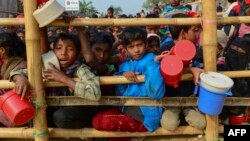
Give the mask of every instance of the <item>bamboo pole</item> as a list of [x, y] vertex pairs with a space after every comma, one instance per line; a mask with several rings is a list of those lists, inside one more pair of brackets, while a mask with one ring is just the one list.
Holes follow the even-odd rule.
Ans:
[[[90, 18], [77, 18], [79, 19], [75, 19], [69, 24], [65, 24], [63, 20], [56, 20], [49, 25], [50, 26], [91, 26], [128, 26], [126, 25], [133, 26], [144, 26], [149, 25], [147, 26], [153, 25], [151, 26], [158, 25], [200, 25], [202, 20], [202, 18], [173, 18], [169, 19], [165, 18], [157, 18], [159, 19], [151, 18], [144, 18], [116, 19], [108, 19], [100, 18], [96, 19]], [[217, 17], [217, 21], [213, 21], [219, 24], [233, 24], [246, 23], [250, 23], [250, 16], [240, 16], [238, 17]], [[24, 19], [8, 18], [0, 18], [0, 26], [20, 25], [24, 25]], [[158, 20], [157, 21], [157, 22], [154, 21]]]
[[47, 128], [47, 124], [45, 108], [45, 101], [43, 85], [42, 78], [42, 69], [40, 53], [40, 41], [39, 43], [40, 38], [38, 25], [35, 20], [33, 16], [33, 11], [35, 11], [37, 7], [35, 6], [37, 5], [36, 1], [32, 0], [25, 0], [23, 1], [24, 5], [25, 25], [25, 33], [26, 47], [27, 53], [28, 75], [30, 86], [32, 90], [33, 97], [39, 105], [37, 103], [36, 108], [36, 113], [34, 119], [34, 135], [35, 141], [47, 141], [48, 139]]
[[[129, 81], [122, 76], [101, 76], [100, 79], [100, 84], [102, 85], [119, 84], [124, 84], [135, 83], [130, 81]], [[239, 78], [250, 77], [250, 71], [246, 70], [241, 70], [243, 71], [223, 71], [219, 73], [221, 73], [228, 76], [228, 77], [233, 78]], [[0, 89], [9, 89], [14, 88], [14, 83], [7, 80], [0, 80]], [[66, 86], [62, 83], [57, 82], [53, 81], [47, 81], [49, 82], [44, 82], [44, 86], [47, 87], [63, 87]], [[187, 73], [182, 75], [182, 81], [190, 80], [194, 79], [193, 78], [192, 74]], [[138, 82], [144, 82], [144, 77], [143, 75], [139, 75], [138, 78]], [[76, 81], [79, 81], [79, 78], [72, 78]]]
[[[202, 0], [202, 18], [203, 34], [202, 38], [203, 48], [203, 54], [205, 70], [212, 71], [216, 71], [216, 58], [217, 38], [217, 31], [216, 12], [216, 8], [215, 10], [216, 5], [215, 0]], [[206, 141], [217, 141], [218, 139], [218, 116], [212, 116], [206, 115], [207, 126], [206, 127]]]
[[[99, 131], [91, 128], [75, 129], [69, 129], [53, 128], [49, 128], [49, 133], [51, 138], [80, 138], [82, 139], [95, 137], [93, 138], [110, 137], [141, 137], [150, 136], [171, 135], [190, 135], [201, 134], [205, 133], [201, 130], [199, 130], [190, 126], [180, 126], [174, 131], [169, 131], [162, 128], [158, 128], [156, 131], [152, 132], [117, 132]], [[33, 139], [33, 130], [32, 128], [28, 128], [22, 127], [24, 128], [0, 128], [0, 138], [20, 138]], [[219, 130], [221, 134], [222, 133], [224, 132], [223, 126], [220, 126]]]
[[[133, 97], [126, 97], [108, 96], [104, 96], [98, 101], [99, 102], [86, 100], [78, 97], [69, 96], [65, 97], [60, 96], [56, 97], [51, 97], [51, 96], [46, 98], [47, 104], [50, 106], [66, 106], [89, 105], [96, 106], [94, 105], [101, 106], [99, 105], [112, 106], [159, 106], [178, 107], [182, 106], [186, 107], [189, 106], [193, 106], [197, 107], [197, 98], [195, 97], [166, 97], [160, 100], [153, 100], [149, 98]], [[229, 97], [227, 98], [226, 98], [224, 106], [250, 106], [250, 98]]]

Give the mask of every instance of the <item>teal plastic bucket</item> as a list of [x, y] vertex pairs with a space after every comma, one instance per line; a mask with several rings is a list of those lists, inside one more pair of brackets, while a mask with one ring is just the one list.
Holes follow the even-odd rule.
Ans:
[[221, 92], [217, 92], [207, 89], [201, 85], [203, 84], [201, 82], [200, 85], [195, 87], [195, 93], [197, 94], [199, 88], [198, 106], [198, 109], [202, 112], [209, 115], [219, 115], [221, 112], [224, 105], [225, 99], [228, 96], [232, 96], [231, 89], [230, 89], [227, 91]]

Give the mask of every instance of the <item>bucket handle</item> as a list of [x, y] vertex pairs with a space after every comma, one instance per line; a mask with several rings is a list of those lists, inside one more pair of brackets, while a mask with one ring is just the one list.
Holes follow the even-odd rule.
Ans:
[[225, 94], [228, 96], [232, 96], [232, 94], [231, 90], [228, 90]]
[[194, 91], [194, 95], [196, 95], [197, 96], [199, 88], [199, 87], [198, 83], [195, 87]]

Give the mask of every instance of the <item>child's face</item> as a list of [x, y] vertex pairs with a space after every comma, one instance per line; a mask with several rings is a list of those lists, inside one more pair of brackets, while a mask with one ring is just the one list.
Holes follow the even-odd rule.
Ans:
[[199, 34], [199, 28], [197, 26], [193, 26], [186, 32], [184, 32], [184, 39], [192, 41], [194, 43], [196, 43], [196, 36], [198, 32]]
[[127, 52], [129, 55], [133, 60], [137, 60], [144, 56], [144, 55], [147, 50], [145, 42], [144, 42], [141, 40], [134, 40], [136, 41], [132, 41], [131, 44], [127, 45], [126, 48]]
[[98, 44], [94, 44], [91, 48], [92, 51], [94, 55], [98, 61], [98, 62], [102, 63], [106, 63], [109, 58], [111, 53], [111, 48], [113, 47], [111, 47], [106, 43], [96, 43]]
[[159, 43], [155, 41], [150, 44], [148, 44], [148, 50], [153, 53], [156, 54], [158, 54], [160, 51]]
[[61, 68], [66, 68], [72, 64], [74, 63], [74, 62], [77, 58], [77, 53], [78, 53], [76, 49], [75, 44], [70, 40], [69, 39], [63, 40], [60, 39], [57, 43], [54, 49], [54, 51], [57, 57], [60, 64]]
[[179, 6], [180, 2], [180, 0], [169, 0], [169, 4], [173, 7], [175, 7]]
[[158, 34], [159, 32], [159, 26], [146, 26], [147, 35], [148, 34]]

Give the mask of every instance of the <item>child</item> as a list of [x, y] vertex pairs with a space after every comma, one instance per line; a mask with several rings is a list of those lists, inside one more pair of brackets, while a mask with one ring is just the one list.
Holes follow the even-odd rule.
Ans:
[[[170, 130], [174, 130], [179, 126], [180, 122], [179, 116], [182, 111], [188, 124], [196, 128], [201, 129], [205, 128], [206, 124], [205, 118], [197, 109], [193, 108], [168, 107], [167, 107], [164, 112], [161, 121], [161, 126], [165, 129]], [[174, 39], [173, 43], [168, 48], [169, 51], [174, 45], [174, 44], [180, 40], [184, 40], [183, 39], [191, 41], [195, 44], [196, 42], [196, 37], [197, 31], [199, 31], [197, 26], [170, 26], [169, 28], [173, 39]], [[194, 82], [190, 81], [183, 81], [179, 83], [179, 88], [175, 88], [168, 86], [167, 85], [168, 95], [166, 96], [170, 95], [176, 97], [187, 97], [193, 94], [194, 88]], [[199, 78], [199, 74], [204, 71], [204, 70], [194, 67], [190, 67], [192, 68], [189, 68], [194, 77], [195, 84], [198, 84]], [[189, 17], [188, 15], [180, 13], [176, 14], [174, 14], [173, 17], [177, 18], [182, 18]], [[163, 55], [160, 55], [156, 57], [159, 61], [159, 57]]]
[[108, 62], [109, 59], [112, 54], [112, 47], [114, 40], [114, 39], [111, 33], [105, 32], [99, 32], [93, 35], [90, 39], [90, 45], [89, 45], [86, 37], [81, 28], [79, 28], [77, 29], [80, 39], [81, 43], [81, 47], [83, 51], [82, 54], [84, 58], [84, 61], [89, 65], [96, 75], [107, 75], [113, 72], [114, 72], [115, 68], [114, 65], [109, 65]]
[[148, 34], [147, 37], [148, 44], [148, 48], [149, 52], [151, 52], [155, 54], [156, 55], [158, 55], [160, 52], [160, 36], [159, 36], [156, 34]]
[[[90, 70], [88, 66], [82, 64], [78, 61], [78, 57], [81, 51], [80, 45], [81, 46], [79, 38], [75, 35], [68, 33], [61, 33], [55, 40], [54, 46], [53, 50], [58, 59], [60, 66], [61, 71], [56, 69], [51, 63], [49, 65], [53, 68], [44, 70], [44, 75], [46, 80], [51, 80], [63, 83], [68, 87], [50, 88], [46, 89], [47, 96], [68, 96], [72, 95], [83, 98], [88, 100], [92, 100], [97, 101], [100, 99], [101, 95], [100, 89], [99, 80]], [[48, 116], [53, 116], [46, 119], [53, 119], [53, 122], [57, 127], [62, 128], [81, 128], [86, 126], [91, 123], [92, 117], [95, 112], [87, 109], [89, 107], [79, 106], [66, 106], [68, 107], [53, 108], [49, 107]], [[17, 75], [21, 74], [28, 75], [21, 72], [24, 71], [15, 71], [12, 76], [14, 80], [15, 79], [23, 75]], [[74, 81], [71, 77], [76, 77], [81, 78], [79, 82]], [[51, 121], [49, 121], [49, 126], [50, 124]]]
[[[26, 63], [23, 59], [22, 56], [23, 56], [22, 52], [25, 52], [25, 50], [21, 50], [25, 48], [25, 47], [24, 43], [19, 39], [15, 33], [8, 33], [2, 32], [4, 33], [0, 33], [0, 80], [9, 80], [10, 78], [10, 72], [13, 70], [17, 69], [26, 68]], [[22, 86], [27, 82], [26, 78], [22, 77], [19, 77], [19, 79], [16, 79], [15, 82], [16, 83], [15, 88], [14, 90], [23, 97], [25, 96], [26, 92], [28, 86]], [[0, 125], [1, 123], [8, 127], [13, 126], [11, 122], [7, 119], [6, 115], [4, 114], [2, 110], [0, 110]], [[0, 89], [0, 96], [9, 90]]]
[[[128, 80], [134, 82], [138, 82], [136, 75], [145, 75], [145, 82], [136, 84], [129, 84], [117, 85], [116, 89], [116, 93], [121, 96], [138, 97], [149, 97], [153, 99], [159, 99], [163, 98], [165, 91], [165, 85], [162, 77], [159, 70], [159, 62], [154, 62], [155, 55], [147, 52], [147, 34], [145, 30], [138, 27], [126, 27], [122, 33], [121, 38], [121, 43], [126, 49], [130, 57], [130, 58], [122, 63], [119, 67], [119, 71], [114, 75], [119, 76], [124, 76]], [[131, 107], [123, 107], [119, 109], [113, 109], [101, 112], [95, 116], [93, 120], [93, 124], [94, 128], [98, 130], [113, 131], [118, 131], [141, 132], [149, 131], [151, 132], [157, 129], [159, 126], [162, 113], [162, 107], [138, 106]]]

